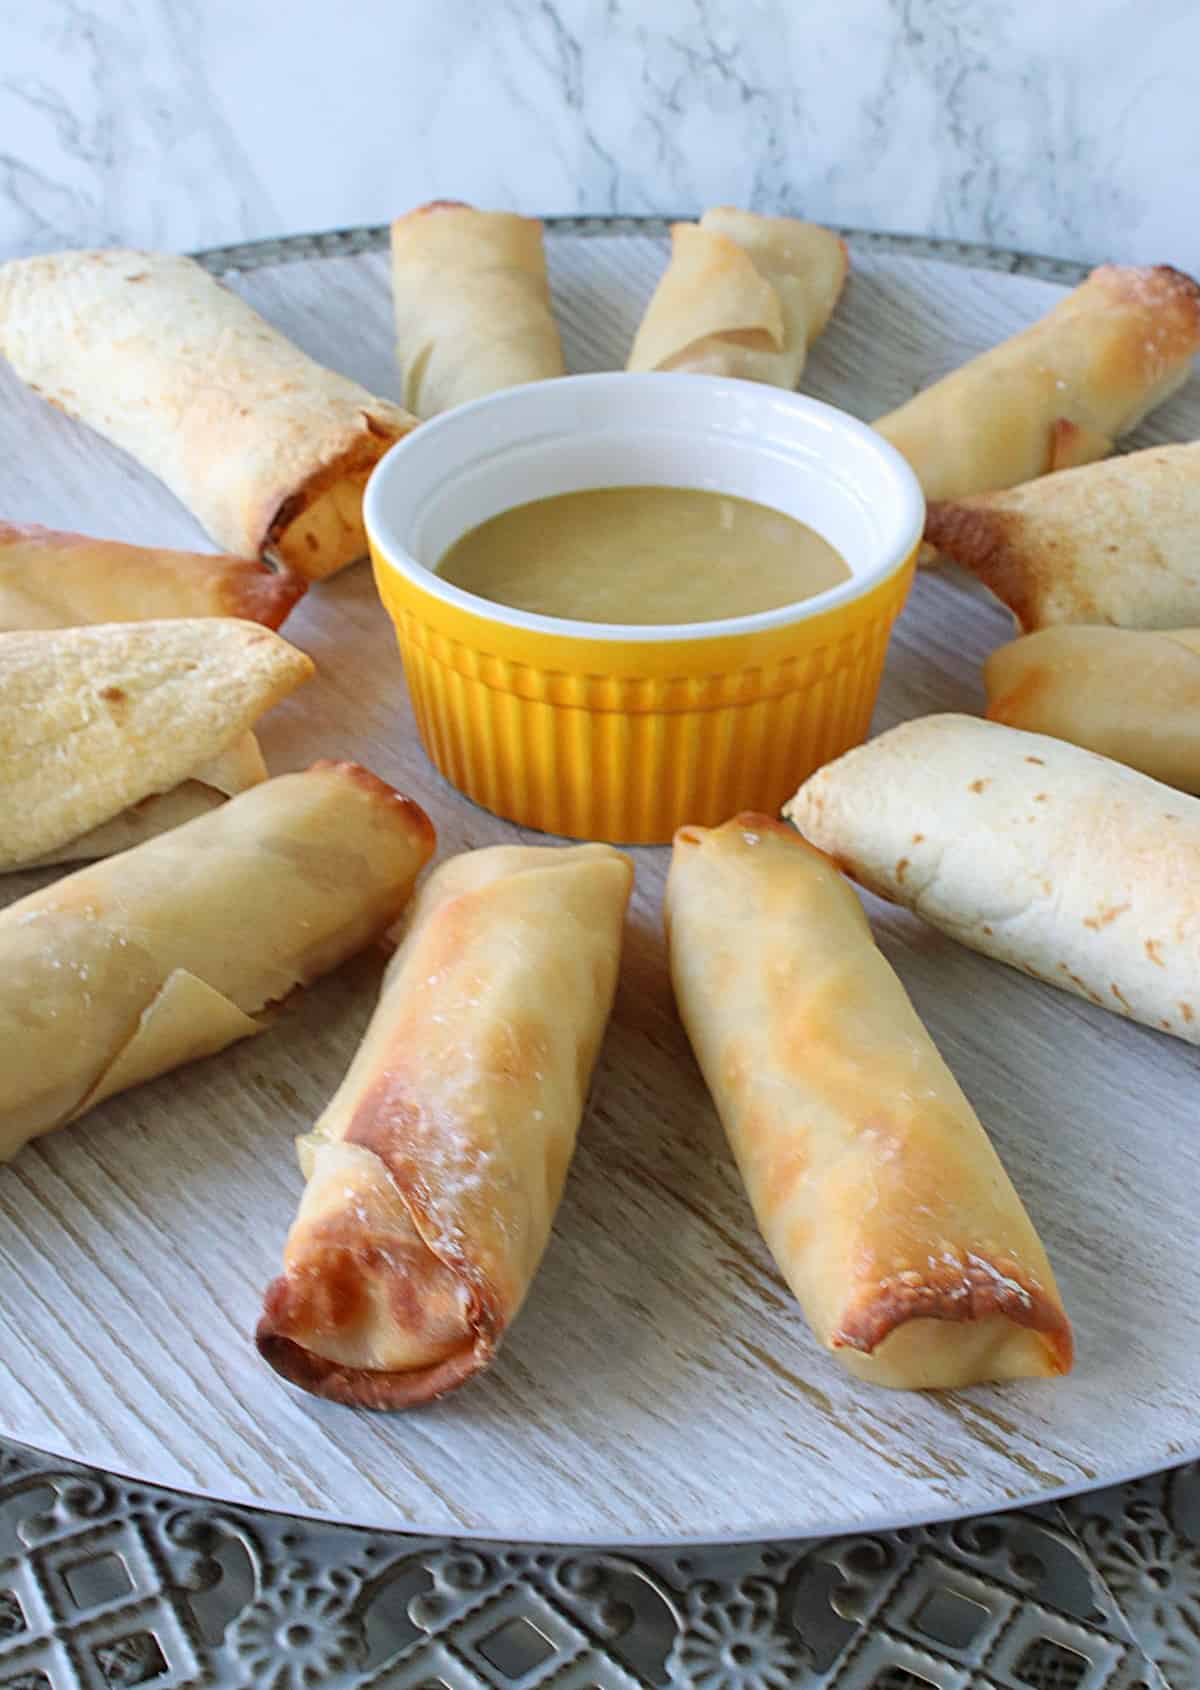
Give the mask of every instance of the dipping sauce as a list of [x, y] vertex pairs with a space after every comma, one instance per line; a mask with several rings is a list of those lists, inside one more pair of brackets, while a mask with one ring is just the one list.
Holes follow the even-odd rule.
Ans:
[[753, 501], [702, 489], [636, 486], [583, 490], [545, 498], [501, 512], [460, 537], [441, 558], [435, 572], [446, 581], [493, 602], [548, 616], [586, 621], [645, 625], [705, 622], [771, 610], [814, 596], [851, 577], [843, 557], [805, 523]]

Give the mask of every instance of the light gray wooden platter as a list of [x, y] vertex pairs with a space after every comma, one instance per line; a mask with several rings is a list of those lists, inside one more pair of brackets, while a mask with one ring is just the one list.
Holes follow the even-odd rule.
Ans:
[[[812, 1536], [978, 1512], [1116, 1480], [1200, 1454], [1200, 1269], [1193, 1195], [1200, 1186], [1195, 1052], [964, 952], [905, 914], [868, 900], [877, 935], [991, 1132], [1046, 1241], [1077, 1329], [1078, 1367], [1067, 1381], [917, 1397], [877, 1391], [849, 1379], [813, 1342], [759, 1238], [672, 1006], [659, 928], [665, 850], [641, 850], [619, 995], [554, 1238], [527, 1304], [492, 1372], [455, 1397], [404, 1417], [368, 1416], [294, 1394], [259, 1362], [249, 1338], [302, 1186], [291, 1146], [331, 1095], [370, 1011], [380, 963], [367, 957], [316, 987], [267, 1034], [114, 1101], [0, 1168], [0, 1435], [155, 1483], [288, 1511], [420, 1532], [597, 1542]], [[312, 591], [285, 631], [318, 661], [320, 677], [264, 723], [263, 745], [274, 772], [323, 756], [356, 757], [416, 796], [437, 823], [442, 855], [520, 835], [457, 796], [428, 766], [416, 738], [390, 630], [363, 565]], [[1047, 309], [1059, 290], [1046, 281], [862, 249], [834, 323], [812, 354], [804, 389], [868, 418]], [[33, 399], [0, 368], [0, 514], [144, 542], [203, 545], [188, 515], [118, 452]], [[395, 396], [385, 256], [367, 252], [257, 267], [230, 281], [317, 358]], [[1008, 632], [1007, 618], [952, 571], [921, 577], [893, 642], [876, 727], [931, 710], [980, 708], [979, 662]], [[617, 367], [664, 259], [661, 236], [560, 232], [550, 242], [556, 300], [573, 370]], [[1127, 445], [1200, 434], [1198, 378]], [[5, 901], [35, 883], [30, 875], [0, 886]]]

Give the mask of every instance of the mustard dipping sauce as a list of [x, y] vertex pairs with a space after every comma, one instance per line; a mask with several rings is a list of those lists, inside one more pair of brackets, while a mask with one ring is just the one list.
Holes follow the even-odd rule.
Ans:
[[632, 486], [581, 490], [544, 498], [503, 511], [462, 535], [441, 557], [434, 572], [449, 583], [490, 601], [546, 616], [594, 622], [645, 625], [707, 622], [780, 608], [814, 596], [851, 577], [843, 556], [814, 530], [795, 518], [750, 500], [701, 489], [658, 486]]

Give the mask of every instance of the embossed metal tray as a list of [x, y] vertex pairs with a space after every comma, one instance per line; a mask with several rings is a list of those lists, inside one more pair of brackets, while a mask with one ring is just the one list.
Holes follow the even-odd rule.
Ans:
[[[607, 1543], [824, 1536], [995, 1509], [1108, 1482], [1200, 1453], [1193, 1406], [1200, 1391], [1200, 1267], [1190, 1246], [1200, 1150], [1192, 1125], [1196, 1051], [997, 968], [872, 900], [877, 934], [994, 1136], [1046, 1239], [1080, 1338], [1078, 1370], [1067, 1382], [912, 1397], [873, 1391], [843, 1375], [812, 1341], [758, 1238], [714, 1116], [673, 1013], [663, 963], [658, 909], [665, 852], [643, 850], [619, 999], [553, 1244], [525, 1309], [492, 1373], [454, 1398], [407, 1417], [368, 1417], [294, 1395], [261, 1366], [248, 1337], [300, 1190], [290, 1144], [333, 1090], [370, 1008], [379, 965], [368, 957], [317, 987], [269, 1033], [112, 1102], [0, 1168], [0, 1432], [28, 1444], [160, 1485], [361, 1525], [521, 1539]], [[804, 387], [868, 418], [1047, 308], [1055, 288], [1005, 255], [992, 269], [871, 237], [853, 240], [854, 273], [833, 325], [814, 350]], [[362, 567], [312, 591], [286, 631], [317, 658], [321, 677], [269, 718], [262, 740], [271, 768], [295, 767], [318, 755], [358, 755], [427, 805], [447, 852], [516, 835], [462, 800], [432, 773], [416, 742], [390, 633]], [[0, 369], [0, 509], [7, 515], [139, 540], [196, 545], [199, 534], [167, 494], [115, 451], [32, 399]], [[212, 256], [208, 261], [314, 354], [384, 392], [395, 392], [386, 265], [376, 231]], [[978, 708], [980, 659], [1007, 634], [1007, 619], [951, 571], [920, 579], [893, 646], [877, 724], [938, 708]], [[571, 366], [617, 366], [663, 260], [660, 229], [554, 229], [550, 263]], [[1195, 380], [1129, 444], [1200, 434], [1200, 384]]]

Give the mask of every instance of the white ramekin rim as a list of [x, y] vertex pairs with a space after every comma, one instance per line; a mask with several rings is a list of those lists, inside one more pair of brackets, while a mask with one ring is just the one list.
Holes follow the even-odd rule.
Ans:
[[[900, 570], [919, 544], [924, 529], [924, 494], [907, 460], [870, 425], [821, 400], [745, 380], [691, 373], [618, 371], [573, 375], [499, 391], [455, 408], [423, 423], [384, 453], [368, 480], [363, 503], [365, 528], [383, 564], [440, 602], [507, 628], [564, 639], [652, 644], [721, 638], [765, 632], [808, 621], [868, 595]], [[799, 419], [817, 419], [867, 450], [880, 470], [880, 484], [895, 500], [895, 538], [878, 565], [811, 597], [772, 610], [709, 621], [680, 624], [620, 624], [560, 618], [514, 608], [454, 586], [413, 556], [389, 519], [386, 507], [394, 482], [403, 479], [416, 455], [435, 457], [446, 435], [461, 428], [464, 420], [492, 414], [498, 426], [506, 413], [536, 404], [539, 390], [573, 388], [583, 391], [617, 388], [629, 393], [629, 383], [671, 392], [686, 400], [687, 421], [680, 420], [678, 434], [711, 435], [720, 405], [733, 397], [744, 412], [760, 400], [763, 415], [789, 412]], [[507, 447], [493, 445], [475, 458], [479, 464]]]

